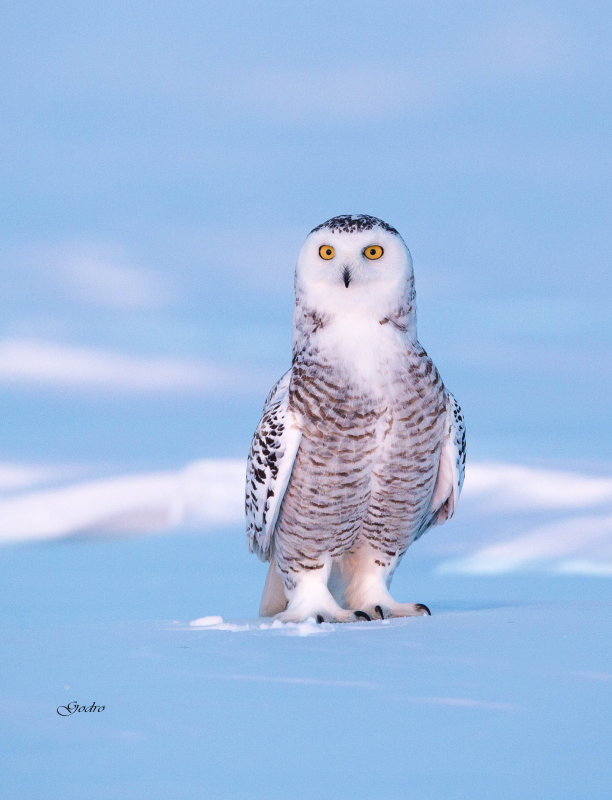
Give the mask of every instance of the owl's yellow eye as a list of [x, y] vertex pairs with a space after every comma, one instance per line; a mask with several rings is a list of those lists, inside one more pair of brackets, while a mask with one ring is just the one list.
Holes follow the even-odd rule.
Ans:
[[335, 249], [330, 245], [322, 245], [319, 249], [319, 253], [320, 257], [326, 260], [331, 260], [335, 255]]
[[382, 256], [384, 251], [382, 247], [378, 245], [371, 245], [364, 249], [363, 253], [368, 259], [373, 260], [377, 260]]

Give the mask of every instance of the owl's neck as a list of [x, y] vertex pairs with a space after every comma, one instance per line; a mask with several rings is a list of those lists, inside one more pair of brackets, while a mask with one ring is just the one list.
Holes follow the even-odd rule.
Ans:
[[294, 336], [293, 349], [294, 359], [312, 361], [334, 367], [366, 383], [377, 382], [382, 373], [400, 364], [407, 351], [418, 347], [416, 336], [416, 317], [413, 304], [402, 307], [379, 318], [359, 311], [330, 314], [320, 314], [300, 305], [296, 305], [294, 320]]
[[299, 341], [301, 346], [313, 336], [325, 338], [324, 332], [328, 333], [335, 328], [345, 332], [349, 331], [353, 337], [361, 338], [361, 331], [367, 330], [376, 337], [377, 326], [387, 327], [404, 335], [407, 341], [416, 341], [416, 301], [414, 287], [411, 283], [403, 297], [393, 303], [377, 303], [375, 297], [369, 302], [361, 297], [361, 302], [339, 306], [334, 303], [313, 303], [304, 291], [297, 290], [293, 321], [293, 334], [294, 344]]

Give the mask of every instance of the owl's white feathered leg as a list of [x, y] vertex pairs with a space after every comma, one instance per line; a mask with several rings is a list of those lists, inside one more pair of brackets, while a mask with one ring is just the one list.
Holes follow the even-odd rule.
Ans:
[[312, 617], [318, 622], [354, 622], [360, 619], [370, 619], [364, 612], [356, 612], [344, 609], [336, 602], [328, 588], [328, 583], [331, 566], [331, 561], [326, 561], [320, 569], [305, 570], [291, 573], [291, 584], [289, 588], [285, 584], [285, 593], [288, 599], [287, 609], [277, 614], [275, 618], [285, 622], [300, 622]]
[[361, 609], [373, 619], [397, 617], [430, 615], [430, 610], [422, 603], [399, 603], [391, 595], [388, 588], [398, 560], [397, 556], [389, 556], [367, 545], [363, 545], [355, 551], [347, 553], [343, 558], [340, 569], [346, 583], [344, 590], [344, 597], [349, 607]]

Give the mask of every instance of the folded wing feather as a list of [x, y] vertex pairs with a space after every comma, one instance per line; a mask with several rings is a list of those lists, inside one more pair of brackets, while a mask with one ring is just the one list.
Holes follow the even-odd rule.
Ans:
[[296, 416], [288, 407], [289, 386], [292, 373], [289, 369], [272, 389], [265, 403], [262, 417], [254, 435], [247, 463], [245, 510], [247, 522], [247, 537], [250, 550], [258, 555], [265, 562], [271, 558], [273, 535], [285, 492], [287, 488], [301, 439], [301, 433]]

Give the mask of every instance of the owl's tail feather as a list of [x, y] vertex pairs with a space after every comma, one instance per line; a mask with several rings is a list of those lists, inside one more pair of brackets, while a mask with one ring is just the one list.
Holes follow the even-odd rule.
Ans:
[[272, 616], [283, 611], [287, 608], [288, 601], [285, 595], [283, 583], [276, 569], [275, 559], [271, 559], [270, 564], [265, 583], [259, 610], [259, 616], [266, 617]]

